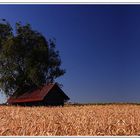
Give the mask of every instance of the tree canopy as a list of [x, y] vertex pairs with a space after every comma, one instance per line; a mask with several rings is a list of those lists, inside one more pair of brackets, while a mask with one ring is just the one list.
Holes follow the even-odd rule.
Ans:
[[61, 59], [59, 55], [59, 51], [56, 50], [56, 43], [54, 39], [53, 40], [51, 39], [47, 40], [42, 34], [37, 31], [33, 30], [30, 24], [23, 25], [19, 22], [18, 21], [15, 25], [15, 29], [13, 29], [11, 25], [5, 20], [4, 19], [0, 21], [0, 88], [4, 91], [6, 95], [12, 95], [16, 90], [17, 95], [21, 94], [27, 90], [31, 90], [33, 88], [38, 87], [46, 83], [53, 83], [56, 78], [65, 74], [65, 70], [60, 68], [61, 64]]

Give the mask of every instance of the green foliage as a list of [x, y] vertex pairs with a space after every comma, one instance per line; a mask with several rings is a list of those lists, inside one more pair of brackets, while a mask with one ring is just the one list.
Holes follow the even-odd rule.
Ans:
[[7, 95], [12, 95], [16, 90], [17, 94], [21, 94], [23, 91], [30, 90], [33, 88], [38, 87], [46, 83], [53, 82], [57, 77], [62, 76], [65, 72], [66, 71], [60, 68], [61, 64], [61, 61], [58, 50], [57, 52], [56, 49], [55, 40], [46, 40], [44, 36], [40, 33], [36, 31], [35, 31], [31, 28], [30, 24], [22, 25], [20, 22], [16, 23], [15, 33], [9, 23], [5, 20], [0, 21], [0, 87], [6, 94]]

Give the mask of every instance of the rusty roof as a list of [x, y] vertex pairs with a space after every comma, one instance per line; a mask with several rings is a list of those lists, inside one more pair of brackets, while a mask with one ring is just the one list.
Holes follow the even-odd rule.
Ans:
[[[10, 97], [7, 102], [10, 103], [15, 103], [26, 102], [41, 101], [43, 100], [45, 96], [49, 93], [51, 89], [55, 86], [60, 87], [56, 84], [55, 84], [49, 83], [51, 84], [47, 84], [43, 86], [43, 87], [39, 89], [39, 88], [31, 92], [27, 92], [16, 98], [14, 97]], [[65, 93], [61, 90], [66, 98], [66, 99], [70, 99], [69, 98], [66, 94], [65, 96]]]

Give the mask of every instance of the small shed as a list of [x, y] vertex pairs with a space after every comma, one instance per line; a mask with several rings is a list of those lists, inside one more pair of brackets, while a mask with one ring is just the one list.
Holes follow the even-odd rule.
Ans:
[[17, 97], [12, 96], [8, 99], [7, 103], [10, 105], [14, 105], [29, 106], [39, 106], [43, 105], [48, 106], [55, 106], [62, 105], [63, 107], [64, 103], [64, 102], [68, 101], [70, 98], [64, 93], [60, 87], [56, 84], [55, 84], [50, 83], [45, 85], [40, 88], [38, 88], [32, 91], [24, 93], [21, 95]]

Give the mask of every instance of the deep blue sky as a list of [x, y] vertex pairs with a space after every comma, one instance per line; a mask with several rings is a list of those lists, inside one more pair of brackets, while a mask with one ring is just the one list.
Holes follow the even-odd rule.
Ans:
[[73, 102], [140, 102], [140, 5], [0, 5], [0, 18], [5, 18], [14, 26], [15, 22], [20, 21], [24, 24], [25, 23], [30, 23], [34, 29], [39, 31], [43, 34], [48, 38], [55, 37], [57, 41], [57, 48], [60, 52], [60, 54], [62, 61], [62, 67], [66, 69], [66, 74], [61, 78], [59, 78], [56, 80], [64, 85], [63, 89]]

